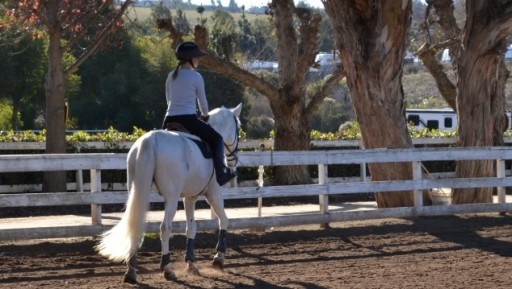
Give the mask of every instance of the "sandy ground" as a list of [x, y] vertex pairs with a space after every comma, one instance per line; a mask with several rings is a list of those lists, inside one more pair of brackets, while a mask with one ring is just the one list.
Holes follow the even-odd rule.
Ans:
[[96, 254], [93, 248], [97, 241], [91, 238], [40, 240], [0, 243], [0, 288], [313, 288], [512, 288], [512, 217], [493, 214], [426, 217], [410, 219], [389, 219], [335, 223], [328, 230], [314, 226], [268, 228], [264, 233], [247, 230], [230, 232], [228, 236], [228, 250], [225, 270], [221, 272], [211, 269], [210, 265], [217, 236], [213, 233], [199, 233], [196, 238], [197, 258], [200, 269], [200, 276], [186, 274], [184, 258], [185, 237], [179, 233], [171, 239], [173, 267], [178, 276], [178, 281], [166, 281], [159, 269], [160, 255], [160, 244], [158, 239], [147, 237], [138, 255], [140, 269], [137, 285], [123, 284], [124, 265], [108, 261]]

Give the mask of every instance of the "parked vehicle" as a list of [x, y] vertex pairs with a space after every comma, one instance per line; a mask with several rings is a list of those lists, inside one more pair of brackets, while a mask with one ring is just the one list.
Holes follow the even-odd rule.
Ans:
[[[456, 113], [450, 108], [446, 108], [444, 109], [406, 109], [406, 118], [408, 122], [413, 124], [413, 125], [416, 130], [420, 130], [425, 128], [432, 129], [451, 131], [456, 130], [458, 122]], [[508, 126], [507, 130], [511, 129], [512, 117], [512, 112], [507, 111], [506, 113], [508, 118]]]

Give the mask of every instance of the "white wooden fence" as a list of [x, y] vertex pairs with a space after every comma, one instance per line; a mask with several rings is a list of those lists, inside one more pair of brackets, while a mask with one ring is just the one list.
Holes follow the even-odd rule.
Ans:
[[[494, 212], [504, 213], [512, 211], [512, 203], [506, 203], [505, 187], [512, 186], [512, 178], [505, 177], [505, 160], [512, 160], [512, 147], [482, 147], [478, 148], [439, 148], [348, 150], [240, 152], [239, 167], [250, 167], [288, 165], [318, 165], [319, 179], [318, 184], [304, 185], [260, 187], [235, 187], [223, 188], [224, 199], [268, 198], [318, 195], [320, 200], [320, 210], [317, 214], [293, 215], [272, 217], [242, 218], [230, 220], [230, 228], [247, 228], [312, 224], [323, 224], [346, 220], [356, 220], [392, 217], [411, 217], [433, 215], [449, 215], [463, 213]], [[28, 230], [0, 228], [0, 240], [64, 237], [97, 235], [110, 227], [102, 224], [102, 204], [121, 204], [127, 200], [127, 191], [101, 191], [101, 171], [106, 170], [123, 170], [126, 166], [126, 154], [80, 154], [48, 155], [39, 155], [0, 155], [0, 172], [57, 171], [62, 170], [75, 171], [90, 170], [91, 183], [89, 192], [65, 192], [10, 194], [0, 194], [0, 207], [58, 206], [69, 205], [91, 205], [91, 226], [61, 227], [52, 226]], [[384, 162], [412, 162], [414, 180], [372, 182], [368, 181], [329, 182], [328, 166], [339, 164], [362, 164]], [[336, 212], [329, 210], [328, 195], [397, 191], [401, 190], [413, 190], [415, 195], [415, 206], [362, 211]], [[480, 160], [495, 160], [497, 167], [496, 177], [462, 179], [458, 178], [434, 179], [422, 178], [421, 167], [423, 161]], [[423, 206], [422, 199], [423, 190], [434, 188], [470, 188], [473, 187], [497, 187], [498, 203], [453, 205]], [[198, 224], [198, 230], [214, 230], [217, 226], [217, 220], [200, 220]], [[147, 231], [159, 232], [159, 223], [147, 223]], [[173, 231], [184, 231], [185, 226], [184, 222], [177, 222], [173, 224]], [[152, 193], [151, 202], [161, 202], [162, 198], [157, 193]]]

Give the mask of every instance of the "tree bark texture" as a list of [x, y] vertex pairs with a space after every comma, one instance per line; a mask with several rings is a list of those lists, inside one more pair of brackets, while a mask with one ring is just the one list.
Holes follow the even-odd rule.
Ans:
[[[360, 126], [363, 146], [367, 149], [374, 148], [398, 148], [413, 147], [412, 141], [408, 132], [405, 117], [404, 94], [401, 80], [407, 32], [411, 21], [412, 5], [411, 1], [384, 0], [380, 1], [362, 0], [358, 1], [328, 0], [323, 3], [330, 18], [336, 45], [340, 52], [355, 113]], [[405, 163], [395, 163], [391, 164], [369, 164], [369, 170], [373, 181], [400, 180], [412, 179], [412, 165]], [[413, 192], [376, 193], [377, 204], [380, 208], [391, 207], [414, 206]]]
[[[503, 144], [503, 133], [507, 127], [507, 118], [505, 114], [505, 84], [509, 73], [504, 65], [503, 53], [506, 48], [506, 38], [512, 31], [512, 7], [508, 3], [505, 7], [501, 1], [488, 1], [466, 0], [466, 23], [462, 45], [464, 52], [460, 55], [458, 71], [458, 85], [457, 110], [459, 121], [457, 145], [461, 147], [484, 146], [490, 146]], [[459, 161], [456, 170], [456, 177], [462, 178], [495, 176], [495, 161], [475, 161]], [[492, 202], [492, 196], [493, 188], [476, 188], [472, 189], [455, 189], [451, 201], [456, 204], [469, 203]]]
[[[48, 23], [48, 35], [49, 39], [48, 54], [48, 68], [45, 83], [46, 105], [46, 153], [51, 154], [66, 153], [64, 108], [65, 104], [65, 92], [64, 69], [62, 63], [62, 59], [63, 53], [61, 43], [61, 32], [58, 14], [59, 5], [58, 1], [48, 1], [46, 4], [46, 15]], [[43, 179], [43, 190], [49, 192], [62, 192], [66, 191], [66, 172], [45, 172]]]

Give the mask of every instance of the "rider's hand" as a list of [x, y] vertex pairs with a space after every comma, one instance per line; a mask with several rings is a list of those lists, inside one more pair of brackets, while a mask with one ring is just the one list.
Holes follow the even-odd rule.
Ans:
[[200, 118], [202, 121], [207, 122], [208, 122], [209, 118], [209, 115], [201, 115]]

